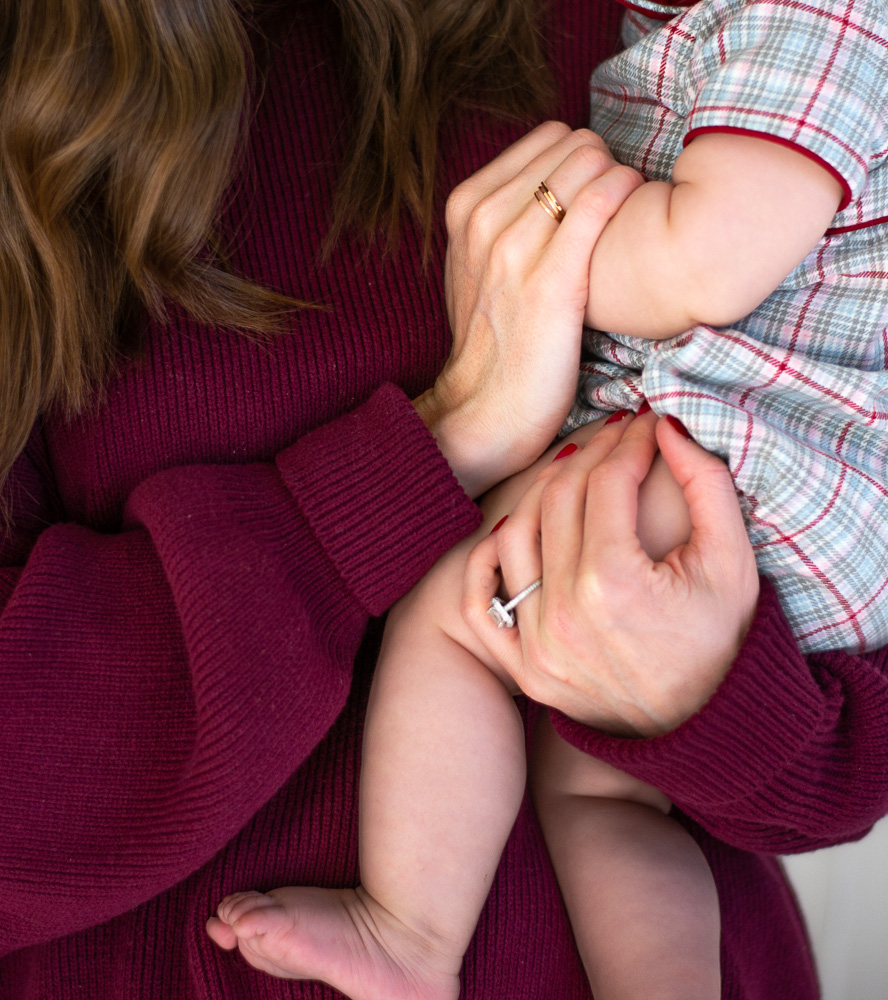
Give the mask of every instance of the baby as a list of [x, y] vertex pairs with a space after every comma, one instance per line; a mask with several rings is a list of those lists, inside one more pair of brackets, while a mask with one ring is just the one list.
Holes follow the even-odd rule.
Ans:
[[[592, 76], [592, 129], [602, 134], [617, 159], [640, 170], [648, 180], [625, 201], [600, 238], [591, 261], [587, 331], [578, 400], [566, 426], [586, 443], [605, 421], [627, 420], [626, 410], [653, 410], [680, 420], [701, 445], [725, 458], [732, 472], [760, 570], [773, 579], [797, 639], [804, 650], [877, 647], [888, 641], [887, 470], [880, 395], [888, 386], [888, 170], [888, 24], [883, 0], [705, 0], [687, 9], [634, 0], [623, 27], [627, 48]], [[459, 969], [524, 792], [525, 734], [503, 672], [461, 620], [459, 607], [464, 556], [480, 534], [452, 552], [391, 612], [368, 711], [361, 793], [361, 886], [354, 890], [298, 888], [235, 895], [224, 900], [208, 930], [222, 947], [238, 947], [250, 963], [277, 976], [325, 980], [355, 1000], [455, 1000], [459, 991]], [[711, 875], [695, 843], [671, 817], [665, 795], [567, 746], [544, 716], [534, 732], [530, 779], [534, 799], [595, 999], [717, 1000], [720, 994], [718, 901]], [[651, 558], [660, 558], [688, 537], [687, 513], [680, 490], [661, 462], [646, 485], [638, 535]], [[486, 533], [514, 504], [536, 472], [534, 468], [497, 490], [485, 502]], [[540, 205], [558, 218], [557, 192], [544, 193]], [[570, 461], [570, 443], [555, 456]]]

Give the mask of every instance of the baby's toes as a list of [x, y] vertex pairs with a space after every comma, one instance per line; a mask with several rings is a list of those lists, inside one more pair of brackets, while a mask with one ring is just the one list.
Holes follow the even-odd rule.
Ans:
[[223, 921], [215, 915], [207, 920], [205, 927], [207, 934], [216, 945], [226, 950], [232, 950], [236, 947], [238, 939], [231, 925]]
[[273, 915], [265, 911], [280, 909], [278, 902], [268, 894], [252, 891], [231, 894], [221, 901], [217, 910], [217, 916], [224, 923], [230, 926], [237, 937], [242, 938], [265, 933]]

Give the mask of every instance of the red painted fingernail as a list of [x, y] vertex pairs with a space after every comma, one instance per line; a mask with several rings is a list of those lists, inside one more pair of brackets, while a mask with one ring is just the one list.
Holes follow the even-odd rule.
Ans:
[[574, 443], [569, 443], [560, 450], [553, 460], [554, 461], [567, 457], [578, 450], [578, 446]]
[[666, 419], [671, 426], [683, 436], [688, 439], [691, 439], [691, 434], [680, 420], [674, 416], [670, 415], [667, 415]]
[[499, 530], [508, 518], [509, 515], [505, 515], [499, 520], [491, 530], [491, 534]]
[[637, 417], [645, 414], [651, 410], [651, 406], [649, 402], [645, 399], [641, 404], [638, 409], [636, 413]]
[[626, 409], [620, 409], [609, 415], [605, 422], [605, 425], [618, 422], [622, 420], [629, 415], [630, 411]]

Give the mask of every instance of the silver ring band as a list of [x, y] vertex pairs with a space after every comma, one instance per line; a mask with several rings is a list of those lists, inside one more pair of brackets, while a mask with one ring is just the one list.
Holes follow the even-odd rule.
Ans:
[[542, 586], [542, 578], [539, 578], [522, 590], [514, 597], [505, 604], [497, 597], [492, 598], [487, 613], [496, 623], [498, 628], [506, 627], [511, 629], [516, 623], [515, 617], [512, 611], [517, 605], [534, 591]]

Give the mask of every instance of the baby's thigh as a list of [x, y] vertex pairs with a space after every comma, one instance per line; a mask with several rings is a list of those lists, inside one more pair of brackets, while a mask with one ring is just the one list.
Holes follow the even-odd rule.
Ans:
[[581, 447], [591, 439], [604, 422], [603, 418], [572, 432], [549, 447], [545, 453], [532, 465], [492, 488], [479, 499], [478, 503], [484, 515], [484, 522], [479, 532], [479, 537], [489, 532], [500, 519], [511, 512], [524, 494], [534, 482], [541, 470], [547, 467], [568, 445], [573, 444]]
[[[505, 515], [509, 514], [540, 473], [569, 444], [586, 445], [605, 422], [601, 419], [576, 430], [551, 446], [543, 456], [528, 468], [493, 488], [478, 502], [485, 517], [479, 529], [440, 558], [426, 575], [390, 612], [386, 633], [399, 634], [405, 642], [415, 646], [431, 630], [439, 630], [473, 654], [513, 693], [518, 693], [514, 682], [496, 662], [463, 620], [461, 609], [465, 561], [473, 546], [489, 533]], [[642, 546], [654, 558], [659, 558], [689, 538], [690, 524], [683, 492], [659, 454], [639, 492], [638, 531]], [[591, 759], [577, 751], [581, 759]]]
[[569, 437], [555, 443], [536, 463], [488, 491], [478, 503], [485, 517], [479, 529], [443, 555], [409, 593], [396, 604], [388, 615], [387, 631], [415, 641], [418, 634], [431, 629], [438, 629], [468, 649], [481, 660], [514, 692], [514, 683], [491, 658], [462, 620], [461, 607], [465, 562], [470, 551], [483, 538], [488, 535], [501, 518], [511, 512], [539, 474], [569, 442], [581, 445], [589, 440], [603, 421], [599, 421], [574, 431]]
[[[637, 520], [637, 529], [642, 548], [655, 560], [660, 559], [677, 546], [687, 541], [690, 535], [690, 521], [688, 507], [681, 487], [672, 474], [659, 452], [639, 490]], [[576, 430], [554, 444], [531, 466], [488, 491], [479, 501], [484, 517], [484, 522], [476, 535], [466, 543], [466, 551], [514, 509], [520, 499], [536, 479], [541, 470], [547, 467], [565, 447], [572, 443], [582, 447], [591, 440], [605, 422], [604, 417]]]

